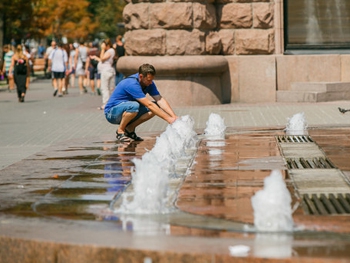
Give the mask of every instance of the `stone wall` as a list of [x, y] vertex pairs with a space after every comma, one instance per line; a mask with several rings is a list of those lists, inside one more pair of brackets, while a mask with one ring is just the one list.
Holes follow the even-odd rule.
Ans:
[[126, 28], [125, 39], [126, 56], [118, 60], [117, 69], [127, 75], [136, 72], [140, 63], [152, 63], [157, 68], [157, 85], [161, 92], [173, 106], [181, 106], [208, 105], [237, 102], [251, 102], [274, 101], [276, 92], [276, 76], [274, 55], [276, 48], [275, 36], [276, 32], [275, 19], [276, 0], [129, 0], [123, 11], [123, 16]]
[[[127, 31], [125, 37], [126, 56], [117, 63], [122, 72], [128, 73], [137, 71], [137, 63], [148, 62], [153, 63], [161, 74], [156, 76], [160, 81], [162, 92], [176, 98], [175, 105], [202, 105], [226, 103], [251, 103], [272, 102], [276, 101], [277, 91], [289, 91], [294, 82], [350, 82], [350, 55], [299, 55], [287, 56], [283, 55], [283, 0], [129, 0], [123, 14]], [[186, 100], [180, 101], [182, 94], [186, 94]], [[135, 61], [136, 56], [141, 59]]]
[[125, 34], [125, 44], [126, 54], [130, 56], [157, 56], [216, 55], [250, 55], [273, 54], [275, 49], [274, 30], [274, 0], [215, 0], [201, 1], [179, 0], [165, 1], [157, 0], [150, 2], [146, 0], [134, 0], [126, 5], [123, 12], [123, 16], [127, 32]]

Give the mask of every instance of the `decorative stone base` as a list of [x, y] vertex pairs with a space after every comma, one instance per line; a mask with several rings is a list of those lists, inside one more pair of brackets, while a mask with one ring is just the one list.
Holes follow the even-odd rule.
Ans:
[[221, 104], [227, 102], [226, 99], [230, 100], [230, 96], [225, 95], [231, 93], [231, 85], [225, 85], [224, 79], [228, 71], [228, 63], [224, 56], [154, 56], [150, 57], [146, 56], [126, 56], [119, 59], [117, 66], [118, 70], [127, 76], [138, 72], [139, 66], [145, 63], [152, 64], [156, 70], [156, 75], [155, 82], [160, 92], [169, 102], [173, 106], [190, 106], [213, 105]]
[[271, 55], [262, 55], [258, 56], [124, 56], [118, 62], [118, 70], [127, 75], [136, 73], [140, 65], [144, 63], [153, 64], [157, 69], [156, 83], [162, 95], [174, 106], [190, 106], [213, 105], [228, 103], [301, 102], [318, 102], [350, 99], [350, 78], [348, 73], [350, 69], [350, 55], [297, 55], [293, 56]]
[[304, 83], [300, 82], [298, 83], [292, 83], [291, 90], [285, 91], [277, 91], [277, 102], [321, 102], [343, 100], [350, 100], [350, 82], [308, 82]]

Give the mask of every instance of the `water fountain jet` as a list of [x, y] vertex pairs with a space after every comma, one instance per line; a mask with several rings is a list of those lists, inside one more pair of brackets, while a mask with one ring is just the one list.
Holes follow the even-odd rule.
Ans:
[[224, 119], [219, 115], [214, 113], [211, 113], [207, 122], [206, 123], [206, 127], [204, 131], [205, 136], [213, 140], [218, 139], [224, 139], [226, 127], [224, 123]]
[[267, 232], [280, 232], [284, 231], [289, 232], [293, 231], [293, 223], [291, 203], [291, 197], [289, 192], [283, 179], [281, 172], [278, 170], [273, 170], [271, 174], [264, 179], [264, 189], [260, 190], [253, 196], [251, 200], [254, 211], [254, 225], [258, 231]]
[[305, 135], [308, 125], [305, 118], [305, 114], [302, 112], [293, 115], [292, 118], [288, 118], [288, 123], [285, 130], [286, 130], [287, 134], [292, 135]]
[[192, 118], [188, 116], [183, 116], [172, 124], [167, 126], [166, 130], [157, 138], [155, 146], [148, 152], [143, 155], [141, 159], [134, 159], [135, 168], [132, 171], [132, 185], [133, 191], [123, 195], [123, 201], [121, 207], [115, 211], [126, 214], [151, 214], [166, 213], [170, 212], [173, 208], [167, 206], [169, 202], [168, 197], [172, 195], [169, 186], [169, 180], [176, 172], [176, 162], [182, 158], [189, 158], [187, 150], [194, 147], [197, 141], [196, 134], [193, 130], [194, 123]]

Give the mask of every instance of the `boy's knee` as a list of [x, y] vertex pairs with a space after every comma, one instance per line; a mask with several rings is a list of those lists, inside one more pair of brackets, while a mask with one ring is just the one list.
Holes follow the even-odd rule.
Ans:
[[124, 111], [122, 116], [124, 117], [127, 116], [137, 116], [138, 112], [132, 112]]

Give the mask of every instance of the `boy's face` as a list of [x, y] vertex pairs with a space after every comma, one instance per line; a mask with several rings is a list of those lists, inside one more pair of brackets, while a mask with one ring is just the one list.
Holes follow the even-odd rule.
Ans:
[[140, 84], [142, 87], [146, 87], [152, 84], [154, 77], [153, 75], [149, 74], [146, 75], [148, 76], [143, 76], [142, 74], [138, 75], [140, 76]]

